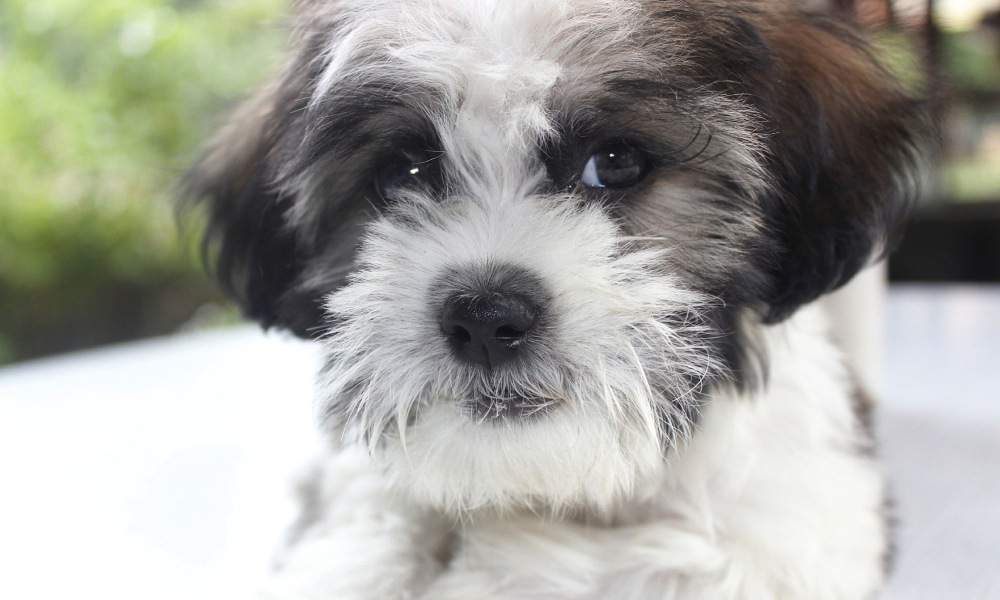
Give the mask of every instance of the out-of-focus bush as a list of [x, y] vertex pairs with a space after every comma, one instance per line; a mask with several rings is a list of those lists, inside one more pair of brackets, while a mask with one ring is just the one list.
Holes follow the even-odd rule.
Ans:
[[962, 202], [978, 201], [1000, 204], [1000, 28], [981, 27], [975, 30], [946, 33], [942, 39], [943, 67], [954, 97], [950, 110], [945, 149], [948, 157], [942, 171], [943, 191], [949, 198]]
[[283, 35], [273, 22], [283, 7], [279, 0], [6, 0], [0, 4], [0, 362], [174, 330], [214, 296], [190, 244], [178, 241], [171, 199], [175, 184], [200, 143], [216, 126], [225, 106], [232, 103], [275, 64]]

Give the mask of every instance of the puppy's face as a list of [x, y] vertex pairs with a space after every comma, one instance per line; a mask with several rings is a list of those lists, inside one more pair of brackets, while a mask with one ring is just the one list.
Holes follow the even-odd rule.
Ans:
[[253, 318], [323, 340], [328, 358], [321, 385], [322, 414], [338, 431], [361, 438], [377, 451], [397, 485], [419, 501], [456, 510], [518, 506], [607, 509], [655, 475], [669, 446], [690, 433], [709, 386], [746, 383], [749, 376], [742, 334], [754, 323], [779, 321], [801, 304], [843, 283], [882, 245], [903, 204], [917, 111], [852, 34], [830, 21], [766, 3], [589, 0], [504, 1], [301, 1], [296, 51], [285, 73], [248, 103], [191, 175], [191, 190], [210, 207], [209, 243], [217, 245], [219, 279]]

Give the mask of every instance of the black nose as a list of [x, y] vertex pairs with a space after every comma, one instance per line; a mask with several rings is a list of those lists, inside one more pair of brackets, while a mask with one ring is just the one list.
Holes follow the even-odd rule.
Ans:
[[522, 295], [493, 293], [479, 296], [455, 296], [446, 301], [441, 316], [441, 328], [457, 357], [468, 362], [490, 369], [512, 360], [523, 347], [537, 324], [539, 307]]

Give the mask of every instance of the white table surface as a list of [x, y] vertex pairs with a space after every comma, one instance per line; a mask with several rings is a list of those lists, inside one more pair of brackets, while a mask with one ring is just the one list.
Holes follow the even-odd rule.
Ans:
[[[313, 346], [283, 336], [262, 334], [249, 326], [234, 329], [181, 335], [0, 368], [0, 597], [20, 600], [82, 598], [127, 600], [250, 598], [267, 569], [271, 553], [294, 514], [291, 479], [314, 448], [311, 381], [319, 363]], [[881, 451], [897, 500], [899, 551], [894, 576], [880, 598], [887, 600], [1000, 600], [1000, 306], [1000, 287], [893, 287], [888, 302], [885, 392], [880, 409]]]

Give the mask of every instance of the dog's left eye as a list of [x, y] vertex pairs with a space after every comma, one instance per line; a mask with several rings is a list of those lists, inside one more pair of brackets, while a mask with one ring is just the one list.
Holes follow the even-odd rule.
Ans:
[[405, 153], [391, 160], [377, 172], [375, 183], [377, 192], [384, 200], [391, 201], [398, 199], [401, 191], [407, 189], [411, 189], [429, 181], [432, 177], [435, 166], [435, 157], [429, 155]]
[[638, 182], [648, 173], [650, 164], [649, 157], [644, 151], [624, 143], [616, 143], [601, 148], [589, 157], [582, 172], [580, 180], [583, 185], [589, 188], [621, 188], [631, 186]]

